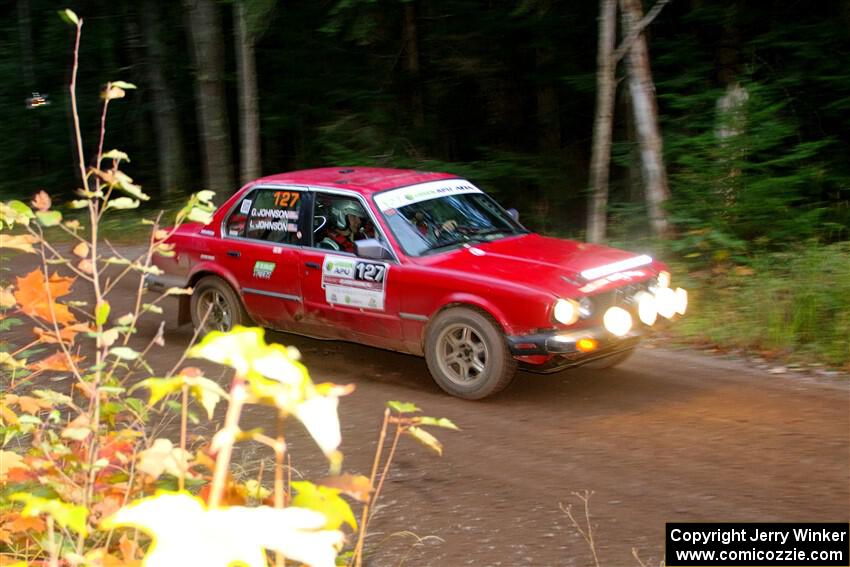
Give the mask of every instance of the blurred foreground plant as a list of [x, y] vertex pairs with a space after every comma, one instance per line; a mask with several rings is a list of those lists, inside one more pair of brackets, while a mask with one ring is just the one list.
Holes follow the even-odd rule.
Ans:
[[[209, 190], [194, 194], [169, 229], [160, 228], [160, 218], [140, 221], [152, 226], [146, 250], [137, 257], [126, 257], [99, 238], [99, 226], [108, 211], [135, 208], [148, 197], [119, 166], [130, 158], [120, 150], [103, 151], [108, 104], [135, 86], [121, 81], [108, 82], [102, 93], [103, 109], [95, 167], [86, 167], [77, 111], [75, 87], [82, 20], [68, 9], [60, 14], [76, 28], [71, 96], [82, 188], [70, 207], [88, 212], [88, 227], [77, 220], [66, 221], [43, 190], [29, 204], [19, 201], [0, 202], [0, 248], [36, 256], [39, 267], [0, 290], [0, 331], [22, 337], [26, 320], [33, 324], [33, 336], [21, 347], [0, 350], [0, 402], [0, 564], [94, 565], [267, 565], [267, 550], [275, 551], [275, 564], [282, 565], [285, 557], [316, 566], [334, 565], [346, 539], [342, 526], [359, 529], [351, 507], [342, 494], [364, 503], [358, 538], [347, 560], [358, 565], [362, 562], [364, 534], [401, 435], [407, 433], [439, 453], [442, 447], [422, 426], [456, 428], [449, 420], [409, 416], [417, 407], [392, 401], [393, 413], [386, 411], [371, 478], [339, 474], [341, 463], [338, 403], [353, 387], [313, 383], [296, 350], [265, 342], [262, 329], [237, 328], [228, 333], [213, 332], [189, 348], [169, 372], [157, 377], [147, 360], [164, 342], [164, 322], [145, 344], [133, 340], [142, 318], [162, 314], [161, 302], [168, 296], [191, 293], [190, 289], [171, 288], [148, 303], [143, 301], [145, 275], [159, 272], [151, 261], [154, 254], [173, 255], [168, 238], [185, 221], [208, 222], [214, 209]], [[332, 475], [319, 483], [285, 481], [285, 420], [292, 416], [303, 424], [328, 460]], [[233, 445], [244, 440], [268, 446], [275, 454], [274, 490], [263, 489], [260, 478], [238, 483], [230, 473]], [[241, 431], [239, 417], [247, 404], [269, 405], [277, 410], [277, 430], [274, 438], [259, 430]], [[197, 437], [190, 448], [189, 421], [197, 421], [190, 399], [211, 419], [220, 401], [228, 402], [223, 425], [210, 440]], [[182, 367], [186, 355], [233, 367], [234, 375], [228, 392], [195, 367]], [[110, 299], [118, 283], [131, 275], [139, 278], [131, 311], [117, 314]], [[179, 445], [154, 433], [163, 425], [154, 421], [159, 406], [180, 415]], [[68, 256], [45, 238], [45, 229], [60, 230], [75, 242]], [[388, 425], [395, 424], [396, 432], [379, 480], [377, 473]], [[79, 279], [91, 286], [87, 299], [66, 299]], [[150, 393], [146, 402], [132, 394], [141, 388]]]

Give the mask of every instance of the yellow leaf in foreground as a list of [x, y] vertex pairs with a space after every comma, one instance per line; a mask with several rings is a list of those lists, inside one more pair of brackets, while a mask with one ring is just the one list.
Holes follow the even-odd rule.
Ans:
[[207, 509], [201, 500], [186, 493], [161, 493], [155, 496], [138, 500], [123, 508], [102, 523], [104, 529], [126, 526], [139, 528], [154, 538], [143, 563], [147, 565], [202, 565], [206, 567], [227, 567], [237, 562], [250, 567], [266, 567], [265, 549], [281, 552], [287, 558], [316, 567], [334, 567], [337, 553], [343, 542], [342, 531], [321, 529], [327, 520], [323, 514], [295, 507], [277, 509], [266, 506], [251, 508], [239, 506], [213, 509]]
[[28, 253], [35, 253], [35, 249], [31, 245], [39, 241], [37, 238], [31, 235], [16, 235], [0, 234], [0, 248], [7, 248], [19, 250]]
[[0, 450], [0, 483], [6, 482], [8, 473], [8, 471], [15, 469], [25, 469], [29, 468], [23, 461], [22, 457], [18, 454], [10, 451]]
[[184, 476], [188, 471], [191, 454], [186, 451], [174, 446], [170, 440], [158, 437], [150, 448], [139, 453], [138, 469], [154, 478], [158, 478], [164, 472], [172, 475], [178, 477], [183, 470]]

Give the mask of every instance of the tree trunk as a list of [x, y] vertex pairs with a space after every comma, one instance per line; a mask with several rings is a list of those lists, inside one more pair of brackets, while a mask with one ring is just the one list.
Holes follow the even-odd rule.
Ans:
[[418, 35], [415, 0], [410, 0], [404, 4], [404, 27], [403, 31], [406, 55], [406, 63], [410, 92], [414, 126], [421, 129], [424, 125], [424, 106], [421, 83], [420, 70], [420, 57], [418, 43]]
[[195, 87], [197, 115], [205, 186], [223, 196], [231, 195], [236, 189], [233, 172], [232, 157], [223, 78], [224, 55], [220, 20], [217, 6], [214, 0], [184, 0], [184, 7], [187, 14], [191, 56], [196, 73]]
[[245, 2], [237, 0], [233, 5], [234, 23], [234, 33], [238, 82], [238, 100], [240, 119], [239, 125], [240, 133], [240, 180], [243, 185], [260, 176], [261, 168], [260, 138], [257, 82], [254, 47], [255, 36], [248, 27]]
[[606, 238], [608, 189], [613, 120], [614, 98], [616, 85], [615, 76], [616, 63], [613, 54], [616, 36], [616, 0], [600, 0], [599, 33], [597, 60], [597, 89], [596, 112], [594, 123], [591, 165], [591, 192], [589, 202], [587, 233], [587, 241], [597, 243], [602, 241]]
[[143, 5], [141, 23], [143, 27], [143, 39], [147, 53], [146, 62], [146, 74], [153, 100], [153, 122], [156, 139], [159, 180], [159, 188], [162, 195], [169, 195], [182, 188], [186, 179], [184, 149], [179, 116], [173, 92], [166, 80], [164, 72], [166, 50], [163, 45], [162, 32], [158, 17], [158, 12], [152, 0], [146, 0]]
[[[664, 205], [669, 196], [667, 176], [662, 154], [662, 140], [659, 129], [654, 87], [651, 75], [648, 50], [645, 35], [642, 31], [628, 51], [628, 79], [638, 137], [650, 223], [654, 234], [660, 235], [666, 232], [669, 226]], [[640, 0], [620, 0], [624, 34], [629, 34], [638, 24], [643, 16]]]

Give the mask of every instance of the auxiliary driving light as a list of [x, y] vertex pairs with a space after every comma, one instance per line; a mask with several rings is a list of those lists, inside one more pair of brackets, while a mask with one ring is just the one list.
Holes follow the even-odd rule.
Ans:
[[675, 292], [676, 298], [676, 312], [680, 315], [684, 315], [687, 309], [688, 305], [688, 294], [686, 290], [682, 288], [676, 288]]
[[665, 271], [660, 271], [657, 278], [658, 287], [662, 288], [666, 288], [670, 286], [671, 280], [671, 276], [669, 272]]
[[603, 325], [608, 331], [617, 336], [624, 336], [632, 329], [632, 318], [628, 311], [619, 307], [615, 306], [609, 308], [605, 313], [603, 317]]
[[639, 318], [645, 325], [650, 326], [654, 324], [657, 320], [658, 310], [656, 298], [652, 294], [645, 292], [639, 292], [635, 297], [638, 307], [638, 314]]
[[580, 315], [580, 308], [578, 303], [572, 300], [562, 299], [558, 299], [554, 308], [554, 316], [557, 321], [565, 325], [572, 325], [577, 321]]
[[677, 310], [678, 301], [676, 292], [669, 288], [660, 288], [655, 291], [655, 296], [657, 305], [658, 313], [664, 317], [670, 319], [676, 314]]

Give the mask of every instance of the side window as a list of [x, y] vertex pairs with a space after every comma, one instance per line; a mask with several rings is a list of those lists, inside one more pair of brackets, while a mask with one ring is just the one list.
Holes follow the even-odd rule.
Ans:
[[228, 235], [287, 244], [300, 244], [302, 235], [299, 229], [299, 217], [302, 207], [303, 192], [288, 190], [260, 189], [249, 193], [230, 216], [227, 223], [226, 230]]
[[363, 239], [379, 237], [369, 215], [359, 200], [351, 197], [317, 192], [315, 196], [315, 204], [312, 224], [313, 228], [313, 246], [318, 248], [351, 253], [355, 252], [354, 241]]

